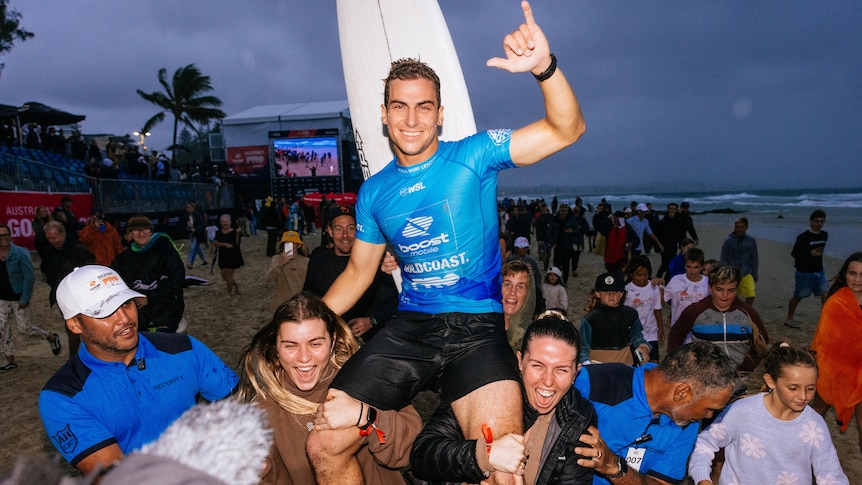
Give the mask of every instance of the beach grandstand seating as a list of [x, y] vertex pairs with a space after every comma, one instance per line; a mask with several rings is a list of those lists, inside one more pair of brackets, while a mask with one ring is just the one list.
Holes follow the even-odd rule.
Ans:
[[21, 147], [0, 146], [0, 190], [19, 191], [78, 193], [92, 193], [96, 204], [100, 205], [109, 213], [140, 213], [183, 210], [188, 199], [198, 201], [202, 208], [233, 208], [233, 189], [231, 185], [216, 186], [212, 184], [154, 181], [143, 175], [120, 172], [118, 179], [94, 179], [84, 175], [84, 162], [53, 153]]

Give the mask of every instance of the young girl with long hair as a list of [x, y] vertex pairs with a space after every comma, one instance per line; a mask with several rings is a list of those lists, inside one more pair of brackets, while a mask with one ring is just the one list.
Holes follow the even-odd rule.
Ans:
[[822, 415], [826, 413], [830, 407], [834, 407], [842, 432], [846, 431], [854, 414], [860, 431], [860, 449], [862, 449], [862, 384], [862, 349], [859, 344], [862, 339], [862, 279], [862, 252], [857, 252], [852, 254], [845, 260], [828, 293], [828, 297], [821, 311], [819, 322], [810, 346], [816, 357], [820, 371], [817, 383], [817, 392], [812, 406]]
[[813, 356], [805, 349], [784, 342], [773, 347], [763, 360], [765, 370], [764, 377], [767, 391], [734, 402], [699, 436], [689, 462], [689, 473], [697, 485], [711, 485], [710, 472], [715, 453], [723, 447], [725, 451], [725, 460], [719, 479], [719, 485], [742, 483], [783, 484], [812, 484], [812, 476], [818, 484], [850, 484], [840, 465], [826, 422], [808, 403], [814, 396], [817, 379], [817, 368]]

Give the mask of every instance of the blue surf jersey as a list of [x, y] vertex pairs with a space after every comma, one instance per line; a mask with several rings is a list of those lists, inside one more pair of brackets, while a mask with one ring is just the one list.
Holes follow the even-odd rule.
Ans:
[[392, 243], [400, 263], [403, 280], [399, 309], [432, 314], [451, 312], [474, 313], [501, 312], [499, 229], [496, 198], [497, 175], [500, 170], [515, 167], [509, 156], [510, 130], [492, 130], [476, 134], [456, 142], [440, 142], [437, 152], [427, 161], [408, 167], [400, 166], [393, 161], [366, 181], [360, 189], [356, 210], [357, 239], [374, 244]]

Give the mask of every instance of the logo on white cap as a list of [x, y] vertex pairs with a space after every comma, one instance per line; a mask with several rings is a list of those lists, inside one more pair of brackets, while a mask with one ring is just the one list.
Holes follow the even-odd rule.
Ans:
[[124, 303], [131, 299], [146, 296], [130, 289], [118, 274], [110, 268], [98, 265], [90, 265], [77, 268], [63, 279], [58, 286], [56, 298], [64, 318], [69, 319], [79, 314], [83, 314], [95, 318], [105, 318], [112, 314]]

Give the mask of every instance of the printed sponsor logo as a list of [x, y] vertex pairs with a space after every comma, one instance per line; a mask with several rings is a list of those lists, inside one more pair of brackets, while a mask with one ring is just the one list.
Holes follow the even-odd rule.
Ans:
[[405, 226], [402, 232], [402, 236], [410, 238], [429, 235], [428, 229], [433, 222], [433, 217], [429, 216], [422, 216], [424, 217], [408, 218]]
[[511, 129], [498, 129], [486, 131], [488, 134], [492, 141], [498, 146], [504, 143], [510, 139], [512, 131]]
[[448, 274], [443, 277], [431, 277], [414, 279], [413, 282], [414, 287], [435, 288], [440, 288], [455, 285], [460, 278], [458, 275], [452, 274]]
[[399, 251], [403, 253], [408, 253], [411, 255], [415, 255], [430, 254], [439, 251], [438, 245], [450, 242], [448, 233], [441, 233], [440, 235], [435, 237], [407, 245], [398, 243], [396, 245]]
[[[445, 258], [429, 261], [404, 264], [402, 267], [402, 271], [409, 274], [421, 274], [456, 268], [470, 261], [465, 252]], [[417, 281], [414, 279], [414, 283]]]
[[399, 193], [402, 197], [425, 189], [424, 182], [419, 182], [410, 187], [401, 188]]

